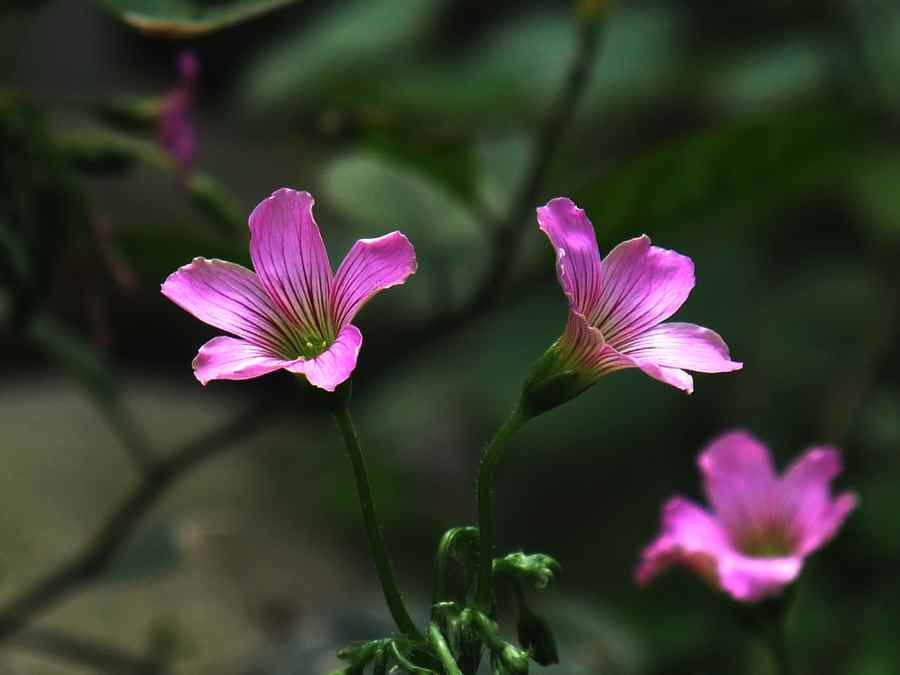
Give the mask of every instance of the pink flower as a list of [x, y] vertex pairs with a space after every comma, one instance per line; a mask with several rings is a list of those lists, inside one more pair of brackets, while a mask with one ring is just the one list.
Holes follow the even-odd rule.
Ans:
[[199, 63], [195, 55], [187, 50], [180, 55], [178, 64], [179, 82], [161, 101], [158, 125], [158, 138], [160, 144], [176, 162], [183, 172], [189, 172], [195, 158], [195, 138], [193, 118], [193, 103], [196, 84], [199, 73]]
[[556, 198], [536, 211], [540, 229], [547, 235], [557, 254], [557, 270], [559, 281], [569, 301], [569, 317], [563, 334], [554, 347], [559, 362], [554, 369], [558, 371], [573, 371], [583, 376], [586, 387], [602, 375], [625, 368], [638, 368], [648, 375], [690, 393], [693, 389], [693, 380], [686, 370], [710, 373], [738, 370], [743, 364], [731, 360], [727, 346], [719, 335], [711, 330], [689, 323], [660, 323], [675, 313], [687, 298], [694, 285], [694, 268], [691, 259], [672, 251], [652, 246], [649, 237], [643, 236], [620, 243], [601, 261], [594, 228], [583, 211], [567, 198]]
[[644, 552], [636, 575], [639, 583], [645, 584], [670, 565], [686, 565], [740, 602], [754, 602], [777, 594], [800, 574], [805, 558], [832, 538], [858, 502], [854, 494], [844, 493], [833, 499], [830, 493], [830, 483], [842, 470], [839, 453], [831, 448], [812, 448], [792, 464], [780, 478], [776, 475], [767, 448], [747, 433], [738, 431], [722, 435], [711, 443], [699, 457], [706, 495], [713, 508], [712, 513], [681, 497], [672, 497], [663, 508], [661, 534]]
[[357, 240], [333, 275], [319, 228], [312, 215], [314, 200], [309, 193], [282, 188], [258, 205], [250, 216], [250, 253], [255, 272], [226, 261], [197, 258], [170, 275], [162, 285], [162, 294], [199, 319], [238, 337], [217, 336], [202, 346], [193, 362], [194, 375], [203, 384], [216, 379], [241, 380], [257, 377], [279, 369], [304, 374], [311, 384], [330, 391], [349, 378], [356, 365], [363, 335], [351, 322], [365, 303], [379, 291], [403, 283], [416, 269], [415, 251], [404, 235], [397, 231], [374, 239]]

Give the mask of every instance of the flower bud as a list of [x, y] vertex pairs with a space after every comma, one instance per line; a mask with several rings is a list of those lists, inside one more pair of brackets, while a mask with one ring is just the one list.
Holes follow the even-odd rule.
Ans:
[[556, 573], [561, 571], [561, 565], [550, 556], [545, 554], [525, 554], [521, 552], [515, 552], [494, 561], [493, 566], [493, 574], [498, 575], [505, 575], [519, 583], [527, 583], [539, 591], [546, 588]]
[[548, 623], [544, 618], [534, 613], [521, 597], [519, 604], [519, 618], [517, 624], [517, 635], [520, 645], [531, 654], [531, 658], [541, 666], [548, 666], [559, 662], [557, 646], [554, 636]]

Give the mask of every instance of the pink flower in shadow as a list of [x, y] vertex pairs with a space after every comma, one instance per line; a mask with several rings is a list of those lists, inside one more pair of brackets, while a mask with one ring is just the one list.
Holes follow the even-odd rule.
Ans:
[[692, 394], [693, 380], [686, 370], [708, 373], [735, 371], [743, 365], [731, 360], [727, 346], [720, 336], [712, 330], [689, 323], [662, 323], [676, 312], [685, 301], [694, 285], [694, 267], [690, 258], [652, 245], [646, 235], [622, 242], [601, 260], [594, 228], [587, 216], [570, 199], [559, 197], [536, 210], [540, 228], [548, 237], [557, 255], [557, 273], [560, 284], [569, 301], [569, 317], [563, 334], [554, 347], [558, 361], [557, 371], [573, 371], [583, 376], [584, 385], [588, 386], [604, 374], [627, 368], [637, 368], [654, 378]]
[[635, 577], [642, 586], [671, 565], [687, 566], [738, 601], [755, 602], [778, 594], [800, 574], [806, 557], [833, 538], [848, 515], [858, 505], [856, 496], [848, 492], [832, 498], [829, 484], [842, 470], [840, 456], [835, 449], [824, 447], [810, 449], [790, 466], [780, 478], [776, 474], [767, 448], [746, 432], [737, 431], [724, 434], [712, 442], [698, 458], [707, 498], [712, 506], [712, 513], [682, 497], [672, 497], [663, 508], [661, 534], [644, 552]]
[[362, 332], [351, 322], [365, 303], [379, 291], [403, 283], [416, 269], [416, 253], [405, 236], [396, 231], [378, 238], [357, 240], [334, 274], [320, 232], [312, 213], [314, 201], [310, 193], [281, 188], [257, 206], [250, 216], [250, 253], [255, 272], [230, 262], [197, 258], [170, 275], [162, 285], [163, 294], [198, 319], [238, 337], [217, 336], [202, 346], [192, 364], [196, 378], [204, 385], [214, 379], [247, 380], [280, 369], [303, 374], [312, 385], [331, 391], [351, 376], [362, 342]]
[[194, 125], [194, 100], [196, 85], [199, 74], [199, 62], [193, 52], [185, 51], [180, 54], [178, 64], [179, 80], [172, 90], [164, 96], [161, 103], [157, 130], [159, 143], [176, 162], [181, 172], [185, 174], [190, 173], [196, 154], [196, 145]]

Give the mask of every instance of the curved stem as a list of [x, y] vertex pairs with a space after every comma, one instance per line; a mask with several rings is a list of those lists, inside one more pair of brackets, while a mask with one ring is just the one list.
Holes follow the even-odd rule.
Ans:
[[502, 456], [503, 449], [510, 439], [526, 422], [527, 418], [517, 406], [504, 423], [497, 431], [482, 453], [477, 485], [479, 538], [479, 574], [476, 595], [476, 607], [489, 614], [491, 607], [491, 570], [495, 547], [494, 536], [493, 508], [492, 504], [494, 471]]
[[382, 531], [376, 515], [364, 458], [355, 426], [345, 399], [340, 397], [341, 401], [333, 412], [353, 467], [357, 490], [369, 544], [386, 601], [394, 621], [400, 631], [415, 640], [424, 641], [423, 637], [408, 613], [397, 585], [387, 553]]

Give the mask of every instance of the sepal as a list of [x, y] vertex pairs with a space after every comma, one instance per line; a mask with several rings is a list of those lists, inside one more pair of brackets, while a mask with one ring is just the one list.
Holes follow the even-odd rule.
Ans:
[[597, 377], [589, 372], [574, 369], [562, 351], [558, 340], [536, 361], [523, 387], [520, 404], [520, 408], [528, 418], [535, 417], [563, 404], [576, 397], [596, 382]]

